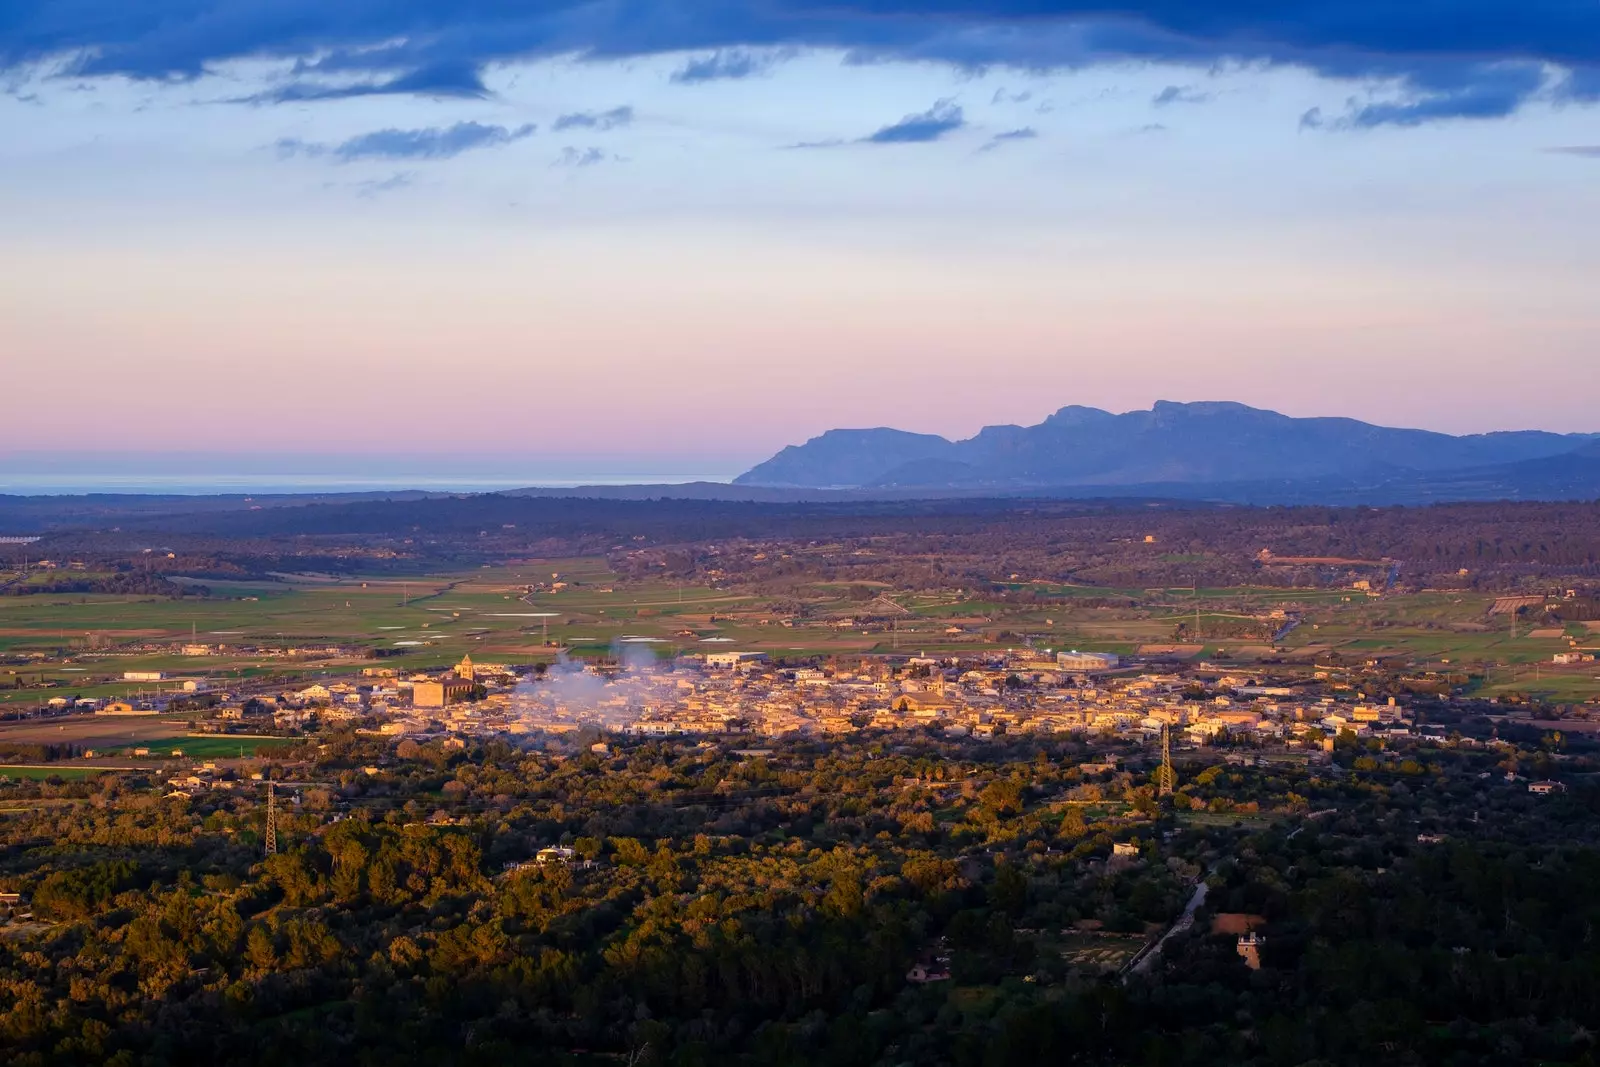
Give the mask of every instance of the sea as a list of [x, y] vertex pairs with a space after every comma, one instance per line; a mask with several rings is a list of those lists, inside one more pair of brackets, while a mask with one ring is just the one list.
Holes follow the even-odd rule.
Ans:
[[678, 485], [693, 482], [730, 482], [733, 475], [725, 472], [668, 474], [602, 473], [564, 473], [557, 475], [537, 472], [515, 475], [426, 474], [337, 472], [315, 473], [168, 473], [119, 472], [115, 473], [11, 472], [0, 470], [0, 495], [34, 495], [133, 494], [144, 495], [258, 495], [356, 493], [415, 491], [440, 492], [491, 492], [525, 488], [570, 488], [580, 486], [632, 485]]

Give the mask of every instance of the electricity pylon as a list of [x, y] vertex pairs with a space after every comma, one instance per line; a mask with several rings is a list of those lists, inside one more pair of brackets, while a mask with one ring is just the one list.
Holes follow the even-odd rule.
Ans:
[[1175, 774], [1171, 760], [1169, 729], [1169, 725], [1164, 722], [1161, 728], [1161, 763], [1158, 775], [1158, 796], [1165, 797], [1173, 794], [1175, 787]]
[[267, 784], [267, 804], [265, 838], [265, 854], [270, 856], [277, 853], [277, 847], [275, 799], [275, 786], [270, 780]]

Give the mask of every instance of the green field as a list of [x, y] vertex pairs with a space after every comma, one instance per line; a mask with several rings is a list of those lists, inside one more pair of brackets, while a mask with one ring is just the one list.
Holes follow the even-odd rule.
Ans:
[[45, 780], [54, 776], [68, 782], [82, 780], [107, 772], [92, 768], [80, 767], [24, 766], [0, 765], [0, 778], [9, 778], [13, 780]]
[[141, 742], [138, 747], [148, 748], [152, 755], [169, 756], [178, 750], [186, 758], [206, 759], [251, 757], [282, 752], [293, 745], [291, 740], [221, 736], [186, 736]]

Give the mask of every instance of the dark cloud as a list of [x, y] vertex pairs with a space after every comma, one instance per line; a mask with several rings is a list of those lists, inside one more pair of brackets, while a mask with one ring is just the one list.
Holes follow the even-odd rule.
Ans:
[[883, 144], [925, 143], [935, 141], [965, 125], [963, 110], [948, 100], [939, 100], [926, 112], [909, 115], [898, 122], [884, 127], [862, 139], [862, 143]]
[[[309, 75], [345, 74], [362, 79], [357, 88], [312, 81], [277, 91], [282, 100], [326, 99], [372, 92], [482, 93], [481, 72], [492, 63], [547, 56], [626, 57], [682, 51], [712, 52], [680, 70], [681, 80], [749, 74], [754, 68], [742, 58], [750, 50], [838, 47], [863, 60], [896, 58], [1047, 71], [1121, 60], [1236, 61], [1299, 64], [1328, 75], [1396, 79], [1417, 97], [1410, 103], [1383, 107], [1349, 125], [1408, 125], [1439, 118], [1508, 114], [1533, 94], [1509, 95], [1496, 72], [1501, 64], [1552, 64], [1574, 72], [1566, 83], [1571, 100], [1600, 100], [1600, 5], [1590, 0], [1454, 0], [1434, 4], [1373, 0], [1121, 0], [710, 0], [696, 4], [674, 0], [172, 0], [14, 0], [0, 15], [0, 69], [46, 60], [64, 62], [69, 74], [189, 79], [224, 61], [252, 56], [302, 60]], [[1425, 92], [1429, 74], [1446, 68], [1475, 85]]]
[[1208, 102], [1213, 98], [1212, 94], [1199, 91], [1191, 86], [1169, 85], [1153, 97], [1151, 102], [1154, 106], [1162, 107], [1174, 104], [1196, 104]]
[[783, 56], [771, 53], [758, 53], [745, 49], [730, 49], [718, 51], [707, 56], [691, 59], [669, 77], [673, 83], [690, 85], [722, 80], [736, 80], [756, 76], [770, 70]]
[[536, 128], [530, 124], [515, 128], [461, 121], [451, 126], [409, 130], [383, 129], [360, 135], [334, 145], [291, 139], [280, 140], [276, 146], [280, 154], [287, 156], [329, 157], [340, 163], [379, 159], [447, 159], [473, 149], [503, 145], [531, 136]]
[[997, 105], [1008, 103], [1024, 103], [1030, 101], [1033, 95], [1031, 91], [1026, 90], [1014, 93], [1009, 92], [1002, 87], [996, 90], [990, 104]]
[[634, 114], [631, 106], [621, 106], [604, 112], [582, 112], [563, 115], [556, 119], [552, 127], [558, 131], [570, 129], [587, 129], [601, 131], [606, 131], [631, 124]]

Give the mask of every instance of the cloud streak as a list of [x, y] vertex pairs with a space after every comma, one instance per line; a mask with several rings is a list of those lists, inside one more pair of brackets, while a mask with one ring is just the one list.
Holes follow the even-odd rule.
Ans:
[[1168, 85], [1151, 99], [1152, 104], [1157, 107], [1163, 107], [1175, 104], [1199, 104], [1208, 102], [1213, 98], [1212, 94], [1199, 91], [1191, 86]]
[[1037, 139], [1039, 135], [1033, 127], [1023, 127], [994, 134], [979, 151], [991, 151], [1009, 143]]
[[281, 139], [276, 146], [280, 154], [286, 156], [329, 157], [340, 164], [369, 160], [438, 160], [451, 158], [469, 150], [504, 145], [531, 136], [537, 128], [531, 123], [514, 128], [461, 121], [451, 126], [407, 130], [383, 129], [356, 136], [334, 145], [293, 139]]
[[560, 155], [553, 161], [552, 166], [574, 168], [586, 168], [617, 159], [598, 147], [581, 148], [574, 146], [563, 147]]
[[633, 107], [621, 106], [602, 112], [582, 112], [566, 114], [557, 118], [553, 125], [553, 130], [585, 129], [603, 132], [630, 125], [634, 117]]
[[906, 116], [898, 122], [888, 125], [861, 139], [861, 143], [883, 145], [934, 142], [963, 127], [965, 123], [963, 109], [946, 99], [938, 101], [927, 111]]
[[710, 55], [691, 59], [669, 77], [671, 82], [682, 85], [694, 85], [723, 80], [739, 80], [764, 74], [777, 64], [782, 56], [771, 54], [760, 54], [747, 49], [737, 48], [718, 51]]
[[489, 95], [478, 73], [471, 65], [462, 63], [442, 63], [417, 69], [399, 76], [375, 81], [367, 80], [343, 84], [301, 79], [277, 88], [242, 98], [236, 102], [260, 104], [288, 103], [389, 95], [410, 95], [442, 98], [481, 99]]

